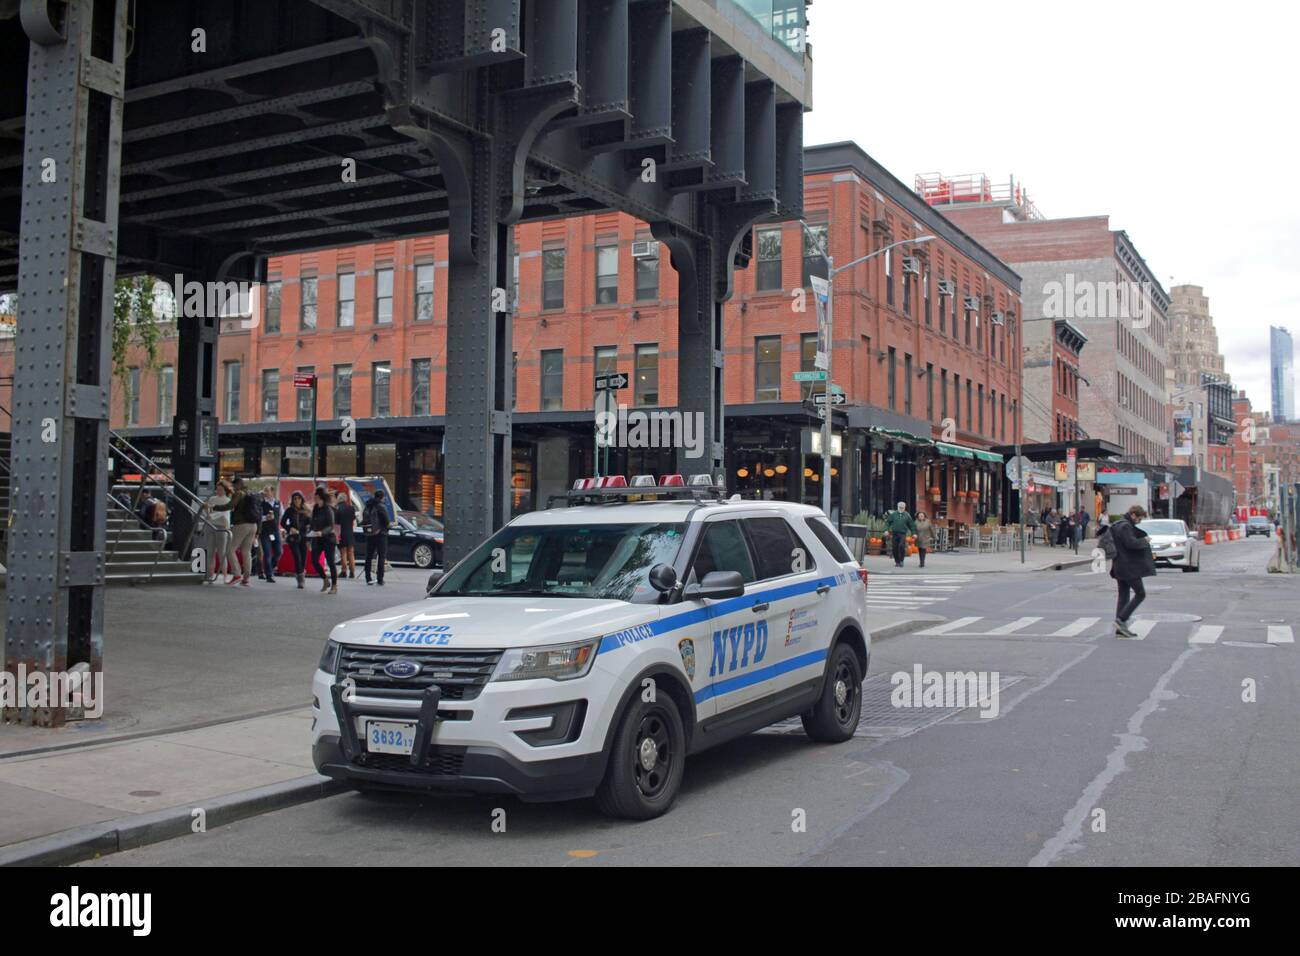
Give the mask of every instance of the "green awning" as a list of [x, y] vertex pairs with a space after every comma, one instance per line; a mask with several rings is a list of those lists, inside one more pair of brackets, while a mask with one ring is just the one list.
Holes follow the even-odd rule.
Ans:
[[935, 441], [935, 446], [942, 455], [958, 458], [969, 459], [974, 459], [975, 455], [974, 450], [965, 447], [938, 441]]
[[975, 449], [974, 451], [975, 457], [981, 460], [998, 463], [1002, 463], [1004, 459], [1002, 455], [981, 450]]
[[877, 426], [873, 426], [869, 430], [875, 434], [879, 434], [918, 444], [929, 445], [931, 440], [929, 438], [918, 436], [900, 429], [894, 429]]

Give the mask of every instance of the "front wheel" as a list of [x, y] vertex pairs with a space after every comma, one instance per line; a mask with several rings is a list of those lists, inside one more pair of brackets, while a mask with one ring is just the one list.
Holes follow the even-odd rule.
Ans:
[[427, 569], [433, 566], [434, 562], [434, 555], [433, 548], [427, 544], [418, 544], [413, 551], [413, 560], [416, 566], [420, 569]]
[[658, 694], [653, 702], [646, 702], [639, 694], [626, 706], [615, 735], [606, 775], [596, 793], [597, 804], [606, 815], [627, 819], [644, 820], [658, 817], [669, 810], [677, 795], [684, 770], [685, 736], [681, 715], [674, 701], [665, 694]]
[[825, 680], [821, 695], [814, 707], [800, 716], [806, 735], [815, 741], [834, 743], [842, 742], [852, 737], [860, 720], [862, 676], [857, 656], [848, 644], [840, 643], [833, 648], [829, 657]]

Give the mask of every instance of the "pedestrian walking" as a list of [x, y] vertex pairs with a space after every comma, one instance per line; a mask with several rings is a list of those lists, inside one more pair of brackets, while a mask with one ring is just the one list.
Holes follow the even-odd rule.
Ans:
[[919, 559], [919, 567], [925, 568], [927, 552], [931, 549], [933, 538], [933, 525], [924, 512], [918, 512], [915, 522], [915, 533]]
[[376, 581], [379, 586], [384, 585], [384, 573], [386, 560], [387, 536], [390, 520], [386, 505], [384, 490], [376, 490], [363, 509], [362, 524], [366, 542], [366, 550], [364, 562], [364, 573], [367, 586], [372, 583], [371, 576], [372, 557], [377, 561]]
[[906, 538], [909, 533], [915, 533], [916, 527], [915, 522], [906, 510], [906, 503], [899, 501], [895, 510], [886, 515], [886, 527], [891, 535], [891, 551], [896, 567], [903, 567], [906, 554]]
[[229, 512], [217, 510], [217, 506], [226, 505], [230, 502], [233, 493], [228, 483], [223, 479], [217, 482], [215, 492], [205, 502], [206, 521], [209, 527], [208, 574], [205, 578], [205, 583], [215, 583], [223, 572], [226, 577], [226, 583], [230, 583], [232, 573], [232, 537]]
[[340, 556], [340, 576], [352, 579], [356, 578], [355, 538], [357, 515], [356, 510], [351, 501], [350, 493], [340, 493], [335, 509], [335, 514], [338, 524], [339, 531], [338, 544]]
[[[334, 553], [336, 542], [334, 510], [329, 503], [329, 492], [324, 486], [316, 487], [314, 496], [315, 500], [311, 513], [308, 537], [311, 543], [311, 561], [320, 570], [323, 578], [321, 591], [337, 594], [337, 570]], [[325, 579], [325, 568], [321, 566], [322, 557], [328, 566], [329, 578]]]
[[281, 503], [275, 498], [272, 486], [268, 486], [263, 489], [259, 504], [260, 518], [259, 540], [261, 552], [261, 576], [263, 580], [272, 583], [276, 580], [275, 571], [283, 551], [280, 534], [280, 522], [282, 515]]
[[238, 554], [242, 579], [230, 581], [232, 585], [238, 583], [244, 586], [251, 586], [252, 545], [260, 524], [260, 508], [253, 496], [247, 492], [243, 479], [237, 476], [233, 480], [233, 495], [227, 504], [215, 507], [214, 511], [228, 511], [231, 517], [232, 551]]
[[284, 533], [284, 546], [288, 548], [294, 560], [295, 572], [298, 589], [303, 589], [307, 558], [307, 536], [310, 529], [310, 514], [306, 509], [304, 496], [298, 491], [292, 493], [289, 505], [284, 511], [279, 523]]
[[1089, 515], [1083, 507], [1080, 507], [1074, 517], [1074, 547], [1077, 554], [1080, 545], [1087, 535], [1087, 529], [1090, 519]]
[[1053, 508], [1049, 507], [1044, 513], [1042, 521], [1044, 532], [1044, 539], [1046, 544], [1050, 547], [1055, 547], [1056, 538], [1060, 520], [1059, 516]]
[[1040, 519], [1039, 512], [1032, 505], [1027, 509], [1025, 521], [1029, 543], [1034, 544]]
[[1062, 513], [1059, 517], [1057, 529], [1057, 543], [1063, 547], [1069, 547], [1072, 540], [1074, 520], [1072, 514], [1066, 513]]
[[1128, 621], [1146, 596], [1142, 578], [1156, 576], [1156, 567], [1148, 535], [1137, 525], [1147, 516], [1144, 508], [1134, 504], [1123, 517], [1114, 522], [1106, 536], [1115, 553], [1110, 574], [1117, 583], [1116, 636], [1130, 639], [1137, 635], [1128, 627]]

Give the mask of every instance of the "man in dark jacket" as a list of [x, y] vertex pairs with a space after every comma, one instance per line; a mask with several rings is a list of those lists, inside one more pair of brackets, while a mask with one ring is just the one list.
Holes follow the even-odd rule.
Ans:
[[896, 510], [889, 513], [886, 517], [886, 526], [891, 536], [891, 553], [894, 559], [896, 567], [903, 567], [907, 551], [906, 542], [906, 535], [915, 534], [916, 527], [914, 521], [907, 511], [905, 502], [898, 502]]
[[363, 509], [362, 521], [366, 542], [364, 572], [367, 586], [372, 583], [371, 576], [372, 559], [377, 560], [377, 585], [384, 585], [384, 573], [386, 557], [387, 535], [390, 522], [383, 490], [376, 490]]
[[1142, 578], [1156, 576], [1156, 567], [1148, 536], [1137, 524], [1146, 518], [1145, 509], [1135, 504], [1121, 519], [1114, 522], [1108, 533], [1115, 550], [1115, 556], [1110, 574], [1117, 582], [1116, 636], [1129, 638], [1137, 636], [1128, 626], [1128, 620], [1146, 596]]
[[282, 512], [281, 504], [275, 497], [272, 487], [268, 486], [263, 489], [259, 505], [261, 519], [259, 533], [259, 540], [261, 552], [261, 577], [266, 581], [274, 583], [275, 579], [275, 570], [281, 556], [282, 548], [280, 537], [280, 523]]

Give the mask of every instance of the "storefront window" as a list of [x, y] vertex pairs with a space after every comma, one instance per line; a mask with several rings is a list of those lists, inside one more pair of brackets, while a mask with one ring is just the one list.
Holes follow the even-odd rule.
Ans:
[[513, 447], [512, 452], [512, 464], [511, 487], [512, 501], [512, 517], [534, 510], [533, 497], [534, 475], [534, 448], [530, 447]]
[[438, 447], [429, 446], [411, 450], [406, 495], [406, 501], [416, 510], [441, 518], [443, 510], [442, 457]]
[[351, 476], [357, 474], [357, 457], [355, 444], [346, 444], [342, 445], [329, 445], [326, 449], [326, 466], [325, 473], [330, 476]]
[[382, 476], [386, 479], [390, 488], [395, 487], [396, 465], [396, 445], [392, 443], [366, 444], [364, 455], [365, 474]]
[[266, 446], [261, 449], [259, 474], [265, 476], [275, 476], [280, 474], [283, 455], [283, 446]]
[[218, 472], [221, 477], [229, 478], [246, 473], [246, 461], [245, 450], [241, 447], [223, 447], [219, 449]]

